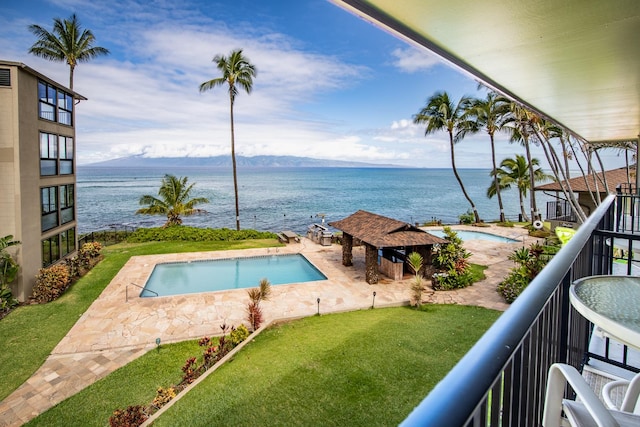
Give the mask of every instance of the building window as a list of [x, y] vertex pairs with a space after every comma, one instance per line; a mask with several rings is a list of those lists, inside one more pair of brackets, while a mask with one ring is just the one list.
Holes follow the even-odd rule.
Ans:
[[64, 92], [59, 90], [58, 93], [58, 122], [67, 125], [72, 126], [72, 121], [73, 99], [69, 94]]
[[48, 176], [57, 175], [58, 170], [57, 166], [58, 148], [58, 139], [57, 135], [45, 133], [40, 133], [40, 172], [41, 176]]
[[58, 239], [60, 235], [56, 235], [42, 241], [42, 266], [45, 267], [50, 265], [60, 259], [60, 251]]
[[71, 137], [40, 132], [40, 176], [70, 175], [74, 173], [74, 142], [72, 137]]
[[39, 117], [47, 120], [54, 121], [56, 120], [55, 114], [57, 98], [57, 93], [56, 88], [44, 82], [39, 81], [38, 85], [39, 107]]
[[60, 253], [61, 257], [63, 257], [70, 253], [74, 252], [76, 249], [75, 228], [71, 228], [71, 229], [64, 231], [60, 233]]
[[45, 187], [41, 189], [41, 204], [42, 208], [41, 227], [42, 231], [50, 230], [58, 225], [58, 210], [57, 187]]
[[73, 158], [74, 154], [73, 139], [72, 137], [59, 136], [59, 147], [60, 169], [60, 175], [66, 175], [73, 174]]
[[39, 117], [46, 120], [54, 121], [71, 126], [72, 124], [73, 100], [73, 96], [43, 81], [38, 81], [39, 112]]
[[74, 220], [74, 184], [59, 186], [60, 194], [61, 224], [64, 224]]

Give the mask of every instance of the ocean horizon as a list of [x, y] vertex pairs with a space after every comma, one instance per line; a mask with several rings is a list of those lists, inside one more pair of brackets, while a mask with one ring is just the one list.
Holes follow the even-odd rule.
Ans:
[[[321, 223], [324, 215], [326, 223], [344, 218], [358, 210], [365, 210], [413, 224], [426, 222], [436, 219], [448, 224], [459, 223], [459, 216], [470, 208], [450, 168], [436, 169], [404, 168], [300, 167], [287, 168], [238, 168], [239, 199], [241, 227], [275, 232], [289, 229], [304, 234], [311, 223]], [[211, 202], [198, 206], [207, 212], [183, 218], [183, 224], [197, 227], [224, 228], [235, 229], [235, 214], [232, 173], [230, 168], [192, 167], [100, 167], [86, 165], [77, 167], [77, 212], [78, 230], [79, 234], [127, 225], [134, 227], [152, 227], [164, 225], [165, 216], [136, 215], [140, 197], [147, 194], [156, 196], [162, 179], [166, 173], [189, 178], [189, 183], [195, 183], [192, 197], [206, 197]], [[459, 169], [459, 173], [483, 220], [492, 221], [499, 217], [497, 198], [488, 199], [485, 193], [491, 181], [488, 169]], [[517, 189], [501, 192], [507, 218], [516, 221], [520, 212]], [[539, 204], [541, 211], [549, 197], [539, 195]]]

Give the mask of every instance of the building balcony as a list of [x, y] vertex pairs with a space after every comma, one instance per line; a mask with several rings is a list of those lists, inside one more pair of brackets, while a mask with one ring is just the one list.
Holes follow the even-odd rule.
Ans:
[[614, 372], [616, 376], [628, 377], [640, 371], [640, 359], [636, 351], [606, 337], [569, 304], [570, 287], [577, 279], [597, 275], [639, 275], [634, 254], [640, 246], [640, 237], [636, 221], [629, 221], [630, 214], [637, 211], [639, 196], [619, 194], [609, 196], [577, 231], [573, 237], [558, 253], [511, 306], [464, 357], [402, 423], [407, 426], [540, 426], [542, 422], [547, 376], [550, 366], [558, 362], [572, 365], [585, 375]]

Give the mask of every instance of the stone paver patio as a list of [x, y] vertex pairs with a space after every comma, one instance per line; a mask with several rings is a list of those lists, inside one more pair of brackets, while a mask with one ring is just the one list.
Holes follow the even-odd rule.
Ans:
[[[364, 280], [364, 247], [354, 247], [354, 266], [348, 267], [341, 266], [341, 246], [323, 247], [303, 238], [300, 243], [290, 244], [284, 247], [214, 252], [208, 252], [132, 257], [57, 346], [39, 370], [19, 388], [0, 403], [0, 426], [19, 426], [70, 396], [155, 347], [157, 337], [164, 343], [180, 341], [218, 334], [220, 324], [237, 325], [245, 321], [245, 310], [248, 300], [246, 289], [166, 297], [138, 298], [140, 290], [131, 283], [143, 286], [157, 262], [301, 253], [327, 276], [328, 280], [301, 284], [273, 286], [271, 298], [262, 304], [265, 320], [295, 318], [321, 313], [336, 312], [371, 308], [374, 290], [376, 307], [408, 304], [410, 275], [401, 281], [381, 280], [377, 285], [368, 285]], [[514, 264], [506, 258], [520, 245], [527, 245], [536, 240], [528, 237], [524, 229], [499, 227], [481, 228], [458, 226], [453, 228], [487, 232], [517, 239], [520, 243], [500, 243], [481, 240], [465, 241], [465, 246], [472, 254], [471, 262], [488, 266], [485, 280], [465, 289], [445, 292], [425, 291], [424, 302], [434, 303], [476, 305], [503, 311], [508, 307], [494, 289]]]

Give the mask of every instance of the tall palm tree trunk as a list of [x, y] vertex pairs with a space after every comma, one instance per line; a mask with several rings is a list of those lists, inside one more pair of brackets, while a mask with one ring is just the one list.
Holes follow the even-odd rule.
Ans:
[[472, 200], [468, 194], [458, 173], [455, 162], [454, 145], [453, 135], [451, 131], [449, 131], [450, 141], [450, 146], [451, 160], [453, 172], [465, 197], [470, 204], [474, 214], [475, 222], [480, 224], [480, 217], [476, 207]]
[[529, 168], [529, 173], [530, 185], [529, 189], [530, 195], [530, 201], [531, 221], [533, 222], [540, 219], [538, 213], [537, 203], [534, 190], [535, 186], [535, 179], [533, 171], [532, 159], [529, 141], [527, 136], [524, 140], [525, 151], [527, 159], [527, 163]]
[[[552, 149], [551, 144], [546, 144], [547, 140], [542, 137], [536, 130], [535, 132], [538, 139], [543, 150], [548, 163], [556, 180], [559, 184], [566, 199], [569, 203], [576, 214], [578, 218], [579, 223], [583, 223], [586, 219], [584, 212], [580, 206], [567, 180], [563, 170], [557, 167], [556, 159], [550, 152]], [[561, 178], [560, 174], [564, 175]]]
[[501, 196], [500, 187], [498, 181], [497, 169], [495, 151], [495, 145], [494, 136], [491, 132], [490, 136], [492, 156], [494, 182], [496, 190], [496, 194], [498, 201], [500, 213], [500, 222], [505, 222], [505, 217], [503, 204]]
[[528, 216], [527, 216], [525, 207], [524, 202], [524, 197], [526, 194], [526, 190], [523, 191], [522, 189], [518, 188], [519, 198], [520, 207], [522, 218], [523, 221], [528, 222], [529, 220]]
[[74, 65], [69, 64], [70, 71], [69, 84], [69, 89], [73, 90], [74, 72]]
[[230, 111], [231, 133], [231, 148], [232, 168], [234, 187], [235, 204], [236, 222], [236, 227], [237, 231], [240, 231], [239, 203], [238, 198], [238, 190], [237, 175], [236, 162], [235, 151], [234, 128], [234, 119], [233, 110], [234, 100], [233, 95], [230, 90]]

